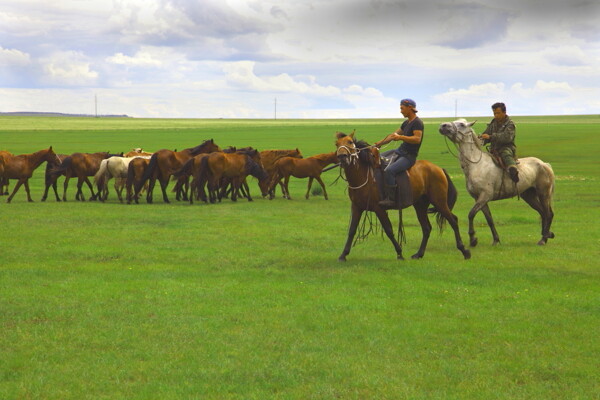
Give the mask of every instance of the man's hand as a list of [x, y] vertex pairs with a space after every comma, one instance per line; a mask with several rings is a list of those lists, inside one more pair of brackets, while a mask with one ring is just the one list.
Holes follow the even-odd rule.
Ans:
[[484, 135], [483, 133], [480, 137], [485, 140], [489, 140], [490, 138], [489, 134], [484, 133]]

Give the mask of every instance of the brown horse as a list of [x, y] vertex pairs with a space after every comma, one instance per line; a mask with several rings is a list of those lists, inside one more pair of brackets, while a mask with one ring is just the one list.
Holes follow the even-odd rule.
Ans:
[[14, 156], [13, 154], [7, 151], [0, 151], [0, 196], [7, 195], [9, 194], [9, 180], [3, 176], [4, 166], [4, 158], [8, 156]]
[[153, 154], [142, 179], [135, 187], [135, 196], [138, 196], [145, 182], [149, 180], [147, 196], [147, 202], [152, 204], [153, 198], [153, 191], [156, 181], [159, 181], [165, 203], [170, 203], [166, 190], [171, 175], [181, 169], [183, 165], [191, 158], [199, 154], [220, 151], [219, 145], [215, 144], [212, 138], [195, 147], [182, 150], [178, 152], [165, 149], [160, 150]]
[[[259, 179], [266, 179], [266, 173], [259, 163], [252, 158], [259, 158], [260, 154], [255, 150], [248, 152], [238, 152], [229, 154], [221, 152], [213, 153], [201, 160], [201, 169], [203, 174], [199, 184], [202, 188], [206, 182], [208, 185], [208, 189], [210, 202], [213, 203], [217, 200], [221, 201], [223, 194], [224, 183], [223, 178], [231, 182], [232, 190], [231, 201], [237, 201], [238, 193], [241, 186], [249, 174]], [[252, 201], [249, 191], [247, 192], [248, 200]]]
[[126, 153], [124, 153], [123, 157], [133, 157], [148, 156], [148, 157], [152, 156], [153, 153], [144, 151], [143, 150], [142, 148], [135, 148], [130, 151]]
[[30, 193], [29, 183], [28, 182], [34, 171], [36, 169], [44, 162], [55, 161], [57, 157], [51, 146], [50, 148], [38, 151], [31, 154], [24, 154], [15, 156], [3, 154], [1, 177], [7, 179], [16, 179], [18, 180], [11, 194], [7, 199], [7, 203], [10, 203], [16, 193], [22, 184], [25, 188], [28, 202], [33, 202]]
[[[345, 173], [348, 184], [348, 191], [351, 202], [351, 220], [347, 240], [343, 251], [339, 257], [339, 261], [345, 261], [351, 247], [362, 215], [364, 211], [371, 211], [376, 214], [386, 234], [393, 244], [396, 250], [398, 259], [403, 259], [401, 246], [394, 236], [392, 225], [386, 211], [378, 205], [380, 197], [378, 185], [375, 179], [375, 171], [379, 166], [379, 151], [362, 141], [355, 141], [353, 132], [350, 136], [338, 131], [336, 135], [337, 156]], [[444, 217], [454, 230], [456, 246], [467, 260], [471, 257], [470, 251], [465, 248], [460, 235], [457, 217], [450, 211], [456, 200], [456, 190], [448, 175], [442, 168], [428, 161], [420, 160], [409, 169], [413, 198], [413, 203], [423, 234], [419, 250], [411, 257], [415, 259], [423, 258], [430, 233], [432, 229], [428, 216], [428, 206], [433, 204], [438, 226], [442, 229]], [[402, 222], [398, 228], [402, 231]]]
[[60, 165], [51, 171], [52, 174], [65, 174], [64, 188], [62, 201], [68, 201], [66, 196], [69, 181], [71, 177], [77, 177], [78, 180], [77, 185], [76, 200], [85, 201], [82, 190], [83, 183], [87, 184], [92, 194], [90, 200], [95, 200], [97, 195], [94, 192], [93, 187], [88, 177], [95, 175], [99, 168], [102, 161], [103, 160], [113, 156], [122, 156], [123, 153], [117, 154], [111, 154], [108, 152], [99, 152], [95, 153], [74, 153], [64, 159]]
[[56, 169], [64, 160], [68, 155], [64, 154], [57, 154], [57, 160], [53, 161], [48, 161], [46, 165], [45, 176], [45, 189], [41, 201], [46, 201], [48, 194], [49, 188], [52, 187], [56, 198], [56, 201], [60, 201], [60, 198], [58, 194], [57, 183], [57, 179], [65, 173], [53, 173], [52, 171]]
[[288, 187], [289, 181], [291, 176], [298, 178], [309, 178], [307, 192], [304, 198], [309, 199], [310, 191], [314, 179], [316, 179], [323, 189], [324, 197], [327, 201], [328, 197], [326, 188], [320, 177], [323, 170], [327, 165], [338, 162], [336, 152], [330, 153], [325, 153], [301, 159], [290, 157], [281, 157], [275, 164], [274, 172], [272, 179], [270, 189], [273, 189], [275, 185], [283, 180], [282, 189], [284, 193], [284, 198], [291, 199]]
[[[127, 204], [131, 204], [132, 200], [134, 200], [136, 204], [139, 204], [139, 193], [134, 193], [134, 189], [137, 184], [141, 181], [150, 161], [150, 159], [139, 157], [135, 158], [129, 163], [126, 181], [127, 200]], [[142, 189], [147, 188], [147, 183], [146, 185], [142, 184]]]
[[181, 169], [173, 174], [173, 177], [177, 178], [179, 183], [182, 178], [187, 180], [192, 177], [190, 188], [189, 202], [193, 205], [194, 199], [206, 202], [208, 201], [204, 188], [205, 184], [202, 180], [203, 174], [203, 168], [202, 159], [214, 153], [203, 153], [195, 156], [186, 162]]
[[[285, 157], [304, 158], [298, 148], [294, 149], [288, 150], [283, 149], [281, 150], [264, 150], [260, 152], [261, 161], [263, 168], [267, 174], [267, 178], [263, 180], [259, 180], [259, 186], [262, 196], [266, 198], [267, 194], [272, 199], [275, 195], [274, 187], [270, 190], [270, 183], [274, 172], [275, 164], [280, 158]], [[283, 185], [282, 190], [283, 192]]]

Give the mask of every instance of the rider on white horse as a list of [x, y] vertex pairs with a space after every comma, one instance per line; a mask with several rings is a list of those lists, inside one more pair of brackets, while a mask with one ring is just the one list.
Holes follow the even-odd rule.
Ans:
[[500, 159], [503, 163], [502, 167], [507, 170], [513, 182], [519, 182], [518, 171], [516, 164], [516, 147], [514, 141], [516, 128], [514, 123], [506, 113], [506, 107], [504, 103], [493, 103], [492, 107], [494, 118], [487, 127], [480, 137], [484, 140], [484, 144], [490, 143], [490, 153], [495, 157]]

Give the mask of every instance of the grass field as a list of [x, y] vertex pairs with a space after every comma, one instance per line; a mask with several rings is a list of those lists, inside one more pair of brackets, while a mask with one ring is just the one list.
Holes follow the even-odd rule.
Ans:
[[[598, 262], [600, 255], [600, 138], [600, 116], [565, 117], [516, 117], [519, 156], [536, 156], [552, 164], [556, 178], [554, 238], [544, 247], [535, 246], [541, 232], [538, 215], [522, 201], [512, 199], [490, 204], [502, 242], [495, 247], [481, 214], [476, 218], [479, 242], [470, 261], [462, 260], [450, 231], [432, 234], [424, 260], [396, 261], [392, 245], [378, 233], [352, 249], [347, 263], [336, 262], [346, 237], [350, 205], [343, 180], [328, 187], [329, 202], [318, 196], [305, 201], [306, 180], [293, 180], [289, 187], [294, 200], [262, 200], [255, 181], [249, 182], [255, 202], [225, 200], [219, 204], [163, 204], [157, 190], [154, 204], [119, 205], [112, 190], [108, 203], [75, 202], [72, 182], [67, 203], [41, 202], [44, 166], [38, 169], [31, 181], [34, 203], [27, 203], [22, 188], [9, 205], [0, 197], [0, 399], [444, 399], [600, 399], [600, 337], [600, 292]], [[183, 120], [0, 117], [0, 148], [21, 155], [52, 146], [57, 153], [187, 148], [211, 138], [221, 146], [252, 146], [259, 149], [300, 148], [305, 156], [332, 151], [335, 131], [356, 131], [356, 136], [372, 143], [397, 128], [400, 120]], [[468, 242], [466, 219], [472, 205], [459, 164], [436, 129], [442, 119], [425, 119], [425, 137], [420, 156], [447, 169], [460, 192], [456, 212], [464, 241]], [[420, 229], [412, 211], [404, 213], [407, 238], [405, 257], [415, 253], [420, 240]], [[328, 185], [338, 177], [338, 169], [323, 175]], [[474, 126], [479, 133], [484, 129], [486, 118]]]

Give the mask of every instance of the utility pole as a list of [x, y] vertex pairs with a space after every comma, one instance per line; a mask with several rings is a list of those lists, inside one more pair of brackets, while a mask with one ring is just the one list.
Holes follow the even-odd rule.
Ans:
[[97, 119], [98, 115], [98, 109], [97, 98], [97, 94], [95, 94], [95, 116]]

